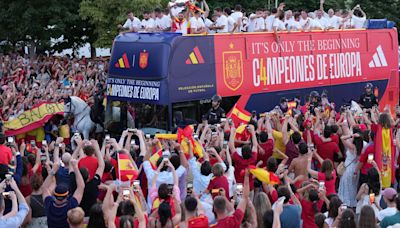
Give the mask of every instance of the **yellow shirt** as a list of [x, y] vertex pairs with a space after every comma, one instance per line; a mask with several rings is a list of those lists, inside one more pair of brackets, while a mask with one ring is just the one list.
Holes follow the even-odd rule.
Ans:
[[44, 140], [45, 138], [45, 132], [43, 127], [40, 127], [36, 129], [29, 132], [27, 132], [27, 135], [31, 136], [35, 136], [36, 138], [36, 142], [40, 142]]
[[67, 138], [70, 138], [69, 126], [67, 125], [63, 125], [59, 127], [59, 133], [60, 137], [65, 138], [63, 139]]
[[[277, 149], [284, 153], [285, 153], [286, 149], [286, 145], [285, 145], [283, 140], [283, 136], [282, 132], [274, 130], [273, 129], [272, 135], [274, 139], [274, 149]], [[277, 159], [283, 159], [283, 157], [276, 152], [274, 151], [272, 156]]]
[[[282, 132], [274, 130], [273, 129], [272, 135], [275, 141], [274, 144], [274, 149], [278, 149], [280, 151], [284, 153], [286, 153], [286, 145], [285, 145], [283, 140], [283, 136]], [[280, 154], [274, 151], [272, 155], [274, 158], [279, 159], [284, 159]], [[289, 134], [289, 138], [294, 132], [293, 130], [290, 130]], [[302, 134], [302, 132], [299, 133]]]

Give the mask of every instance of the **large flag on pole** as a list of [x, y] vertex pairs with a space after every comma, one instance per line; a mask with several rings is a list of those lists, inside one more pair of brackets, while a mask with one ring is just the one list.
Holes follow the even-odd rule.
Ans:
[[231, 110], [229, 112], [227, 115], [228, 118], [231, 118], [236, 128], [237, 128], [241, 125], [247, 124], [251, 119], [251, 113], [246, 110], [245, 107], [249, 98], [250, 98], [250, 95], [242, 95]]

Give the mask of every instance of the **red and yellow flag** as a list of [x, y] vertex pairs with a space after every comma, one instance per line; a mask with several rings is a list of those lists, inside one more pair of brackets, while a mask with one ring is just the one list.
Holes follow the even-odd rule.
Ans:
[[187, 0], [186, 5], [190, 10], [191, 11], [193, 12], [198, 11], [203, 14], [205, 13], [205, 12], [194, 4], [189, 1], [188, 2]]
[[57, 103], [43, 102], [33, 106], [30, 110], [26, 110], [15, 118], [7, 121], [3, 123], [4, 130], [6, 135], [9, 136], [16, 135], [28, 132], [36, 129], [41, 127], [55, 115], [64, 115], [64, 103]]
[[138, 176], [139, 173], [138, 172], [127, 154], [118, 153], [118, 163], [119, 173], [119, 177], [121, 181], [130, 181], [135, 180]]
[[[193, 133], [194, 129], [192, 125], [189, 125], [184, 128], [185, 129], [179, 128], [177, 134], [157, 134], [154, 136], [158, 139], [173, 140], [177, 140], [181, 145], [183, 151], [188, 157], [189, 153], [189, 143], [192, 145], [193, 153], [199, 157], [200, 158], [204, 157], [203, 156], [203, 152], [201, 144], [193, 138]], [[186, 142], [185, 138], [189, 140], [189, 142]]]
[[227, 115], [228, 118], [231, 118], [236, 128], [243, 124], [247, 124], [251, 119], [251, 113], [246, 110], [245, 110], [244, 106], [245, 107], [250, 96], [244, 95], [242, 95], [239, 99], [234, 106]]
[[376, 128], [375, 145], [375, 160], [379, 169], [380, 169], [382, 182], [382, 187], [385, 188], [390, 187], [393, 182], [394, 184], [395, 176], [395, 147], [393, 143], [392, 129], [384, 128], [378, 124], [372, 128]]
[[160, 160], [158, 159], [162, 157], [163, 151], [160, 149], [149, 158], [149, 162], [151, 163], [153, 169], [157, 169], [157, 161]]
[[258, 168], [254, 166], [249, 166], [249, 172], [260, 181], [265, 183], [273, 185], [280, 184], [280, 179], [273, 173], [266, 170], [262, 168]]

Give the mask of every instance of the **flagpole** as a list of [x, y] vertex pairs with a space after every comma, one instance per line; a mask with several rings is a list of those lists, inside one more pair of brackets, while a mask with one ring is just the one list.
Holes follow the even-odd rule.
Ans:
[[121, 174], [120, 170], [121, 172], [120, 167], [120, 160], [119, 153], [117, 152], [118, 166], [118, 178], [121, 186], [122, 183]]

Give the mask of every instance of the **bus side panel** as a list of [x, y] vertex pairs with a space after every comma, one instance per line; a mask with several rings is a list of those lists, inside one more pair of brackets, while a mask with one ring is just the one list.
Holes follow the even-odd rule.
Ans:
[[[342, 96], [342, 90], [328, 89], [335, 86], [358, 83], [364, 84], [369, 82], [391, 80], [392, 71], [398, 67], [397, 42], [397, 34], [395, 29], [381, 29], [379, 30], [357, 30], [280, 34], [280, 43], [277, 42], [273, 34], [256, 34], [226, 35], [215, 36], [215, 56], [217, 92], [223, 96], [248, 95], [281, 91], [305, 89], [315, 90], [315, 88], [323, 87], [331, 91], [333, 96]], [[390, 83], [391, 89], [398, 90], [398, 84]], [[353, 95], [345, 100], [355, 99]], [[378, 88], [382, 91], [386, 91], [386, 88]], [[384, 101], [388, 95], [383, 94]]]
[[171, 54], [169, 74], [169, 83], [170, 99], [172, 103], [210, 98], [216, 93], [214, 46], [214, 36], [192, 36], [190, 37], [179, 37], [175, 39], [173, 46], [173, 50]]

